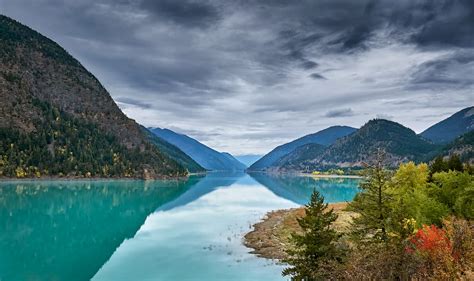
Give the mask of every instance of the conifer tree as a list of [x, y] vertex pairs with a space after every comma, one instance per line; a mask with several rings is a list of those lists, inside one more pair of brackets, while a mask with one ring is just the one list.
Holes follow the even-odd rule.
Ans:
[[302, 234], [293, 234], [291, 240], [293, 248], [287, 251], [290, 257], [286, 261], [290, 266], [283, 271], [283, 276], [291, 276], [291, 280], [325, 280], [329, 273], [328, 268], [341, 262], [341, 253], [335, 244], [340, 236], [335, 230], [331, 228], [331, 224], [337, 219], [337, 214], [334, 213], [332, 209], [328, 210], [323, 198], [315, 189], [312, 194], [310, 202], [306, 206], [306, 215], [298, 219], [298, 223], [302, 230]]
[[460, 158], [457, 154], [452, 154], [448, 161], [448, 166], [449, 170], [454, 171], [458, 171], [462, 172], [464, 169], [463, 170], [463, 165]]
[[390, 178], [390, 172], [384, 167], [385, 157], [385, 152], [380, 149], [376, 153], [373, 165], [366, 164], [367, 168], [364, 172], [365, 176], [365, 181], [360, 184], [361, 191], [349, 205], [349, 209], [360, 214], [353, 220], [355, 236], [363, 239], [371, 236], [373, 241], [387, 241], [387, 220], [389, 216], [390, 208], [389, 204], [390, 198], [388, 191]]

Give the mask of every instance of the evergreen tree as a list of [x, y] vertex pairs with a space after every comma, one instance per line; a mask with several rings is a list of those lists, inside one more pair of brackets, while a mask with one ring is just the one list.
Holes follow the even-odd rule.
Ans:
[[364, 239], [368, 236], [372, 237], [374, 241], [387, 241], [387, 226], [390, 209], [390, 197], [388, 192], [390, 177], [390, 172], [384, 167], [385, 157], [385, 152], [379, 149], [372, 165], [367, 164], [367, 168], [364, 173], [365, 175], [365, 181], [360, 184], [361, 191], [349, 205], [349, 209], [361, 214], [353, 220], [355, 236]]
[[449, 170], [447, 164], [444, 160], [442, 156], [437, 156], [433, 162], [430, 167], [430, 175], [434, 174], [435, 173]]
[[461, 161], [459, 156], [457, 154], [453, 154], [449, 159], [447, 165], [449, 170], [454, 171], [458, 171], [462, 172], [463, 170], [463, 165]]
[[326, 279], [333, 265], [341, 262], [341, 253], [335, 244], [340, 235], [336, 231], [331, 228], [331, 224], [338, 218], [332, 209], [327, 210], [328, 204], [324, 204], [324, 198], [315, 190], [312, 194], [310, 202], [306, 206], [306, 215], [298, 219], [298, 223], [302, 230], [302, 234], [292, 234], [291, 240], [293, 245], [292, 249], [287, 251], [290, 257], [285, 261], [291, 266], [283, 270], [283, 276], [291, 276], [291, 280], [317, 280]]

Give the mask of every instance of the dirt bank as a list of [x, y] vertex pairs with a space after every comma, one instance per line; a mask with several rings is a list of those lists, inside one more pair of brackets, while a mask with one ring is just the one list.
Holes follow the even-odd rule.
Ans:
[[[304, 207], [291, 209], [279, 210], [270, 212], [264, 217], [262, 221], [254, 225], [254, 230], [248, 233], [244, 237], [244, 244], [248, 247], [254, 249], [252, 253], [262, 257], [280, 260], [286, 258], [285, 249], [290, 245], [289, 240], [291, 233], [301, 231], [297, 222], [297, 218], [301, 217], [305, 214]], [[334, 203], [329, 205], [329, 208], [331, 208], [339, 215], [338, 219], [334, 222], [333, 226], [337, 231], [346, 232], [350, 222], [355, 213], [346, 211], [344, 210], [348, 203]]]

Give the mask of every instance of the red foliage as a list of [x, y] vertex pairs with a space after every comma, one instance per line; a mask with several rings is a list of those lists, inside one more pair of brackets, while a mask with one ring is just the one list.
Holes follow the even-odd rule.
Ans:
[[452, 247], [449, 239], [446, 234], [445, 230], [439, 228], [434, 225], [428, 226], [423, 224], [423, 227], [417, 231], [417, 233], [409, 240], [413, 245], [415, 250], [423, 252], [430, 253], [434, 254], [442, 252], [444, 253], [452, 251]]

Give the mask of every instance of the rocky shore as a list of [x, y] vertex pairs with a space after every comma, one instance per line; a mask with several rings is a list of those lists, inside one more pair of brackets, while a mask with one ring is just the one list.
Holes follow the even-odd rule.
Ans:
[[[305, 212], [304, 207], [273, 211], [268, 213], [261, 222], [254, 224], [254, 230], [248, 233], [244, 237], [244, 245], [253, 249], [252, 253], [265, 258], [281, 260], [286, 258], [285, 250], [290, 246], [290, 241], [291, 233], [301, 231], [297, 222], [297, 218], [304, 216]], [[334, 222], [333, 227], [338, 231], [343, 232], [347, 231], [350, 222], [355, 215], [356, 214], [345, 210], [347, 203], [334, 203], [327, 206], [334, 210], [339, 215], [338, 219]]]

